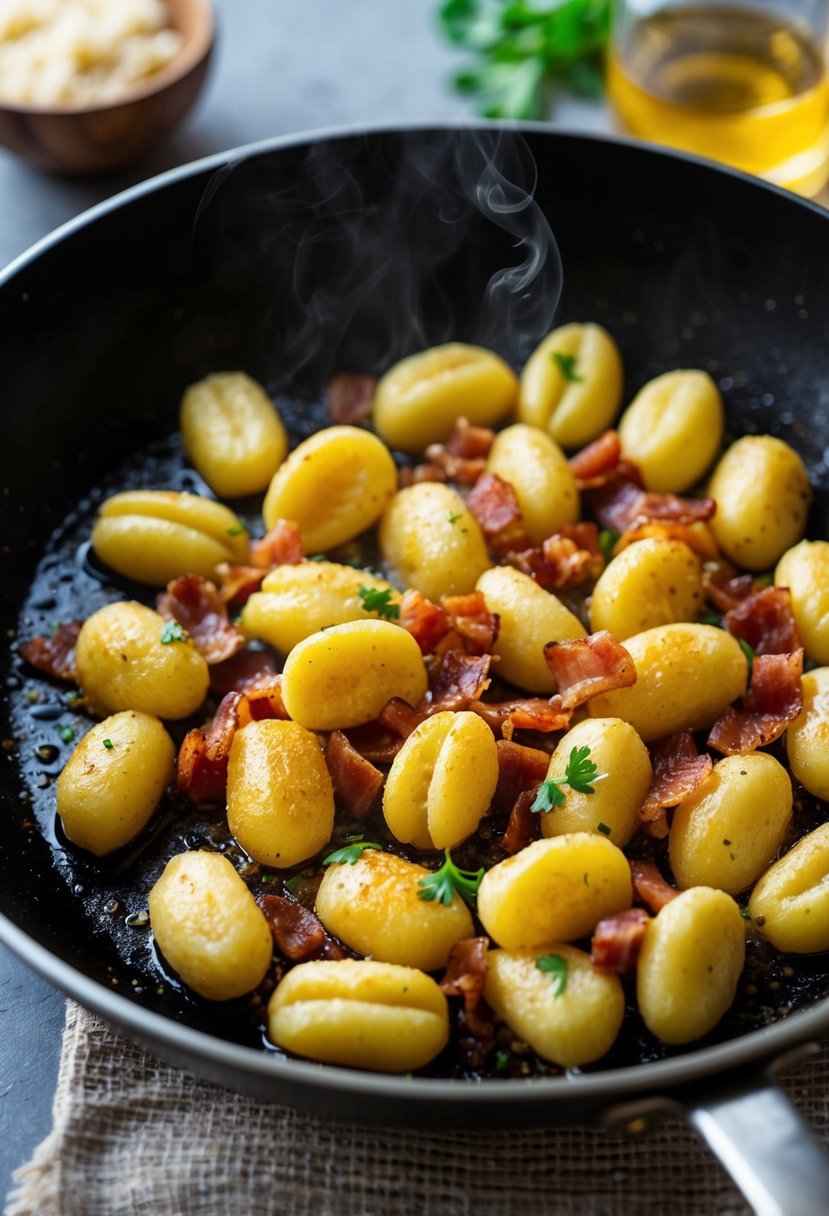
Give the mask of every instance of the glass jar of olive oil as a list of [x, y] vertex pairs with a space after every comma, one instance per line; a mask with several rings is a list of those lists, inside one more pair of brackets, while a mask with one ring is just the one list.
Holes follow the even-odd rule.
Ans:
[[615, 0], [614, 33], [608, 65], [608, 96], [624, 128], [631, 134], [719, 160], [811, 197], [817, 193], [829, 178], [829, 80], [826, 61], [828, 0], [780, 0], [771, 4], [759, 0], [681, 3], [665, 0]]

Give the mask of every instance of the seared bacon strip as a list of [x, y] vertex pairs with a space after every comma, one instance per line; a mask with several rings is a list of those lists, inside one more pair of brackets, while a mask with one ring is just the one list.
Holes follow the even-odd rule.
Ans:
[[241, 608], [254, 592], [258, 591], [264, 578], [268, 572], [265, 568], [223, 562], [216, 567], [216, 573], [219, 579], [219, 594], [223, 604]]
[[575, 587], [598, 578], [605, 564], [599, 543], [597, 525], [591, 522], [582, 522], [572, 525], [562, 525], [557, 533], [543, 541], [541, 546], [530, 548], [520, 552], [510, 551], [505, 554], [504, 561], [529, 575], [541, 586], [548, 590]]
[[523, 516], [514, 490], [511, 484], [494, 473], [487, 472], [480, 477], [467, 497], [467, 507], [477, 521], [490, 548], [497, 554], [502, 554], [512, 549], [526, 547], [530, 543], [524, 525]]
[[452, 631], [462, 639], [463, 646], [469, 653], [481, 655], [491, 650], [498, 636], [499, 616], [488, 611], [483, 594], [477, 590], [468, 594], [441, 598], [442, 609], [449, 615]]
[[289, 715], [284, 704], [281, 691], [281, 675], [275, 675], [269, 684], [258, 684], [245, 690], [239, 704], [239, 726], [245, 726], [252, 720], [274, 719], [289, 720]]
[[602, 527], [622, 533], [652, 522], [664, 520], [684, 524], [710, 519], [715, 513], [716, 505], [713, 499], [689, 499], [670, 494], [659, 494], [646, 491], [627, 475], [615, 478], [607, 484], [589, 492], [591, 506]]
[[233, 656], [246, 645], [246, 639], [230, 622], [226, 605], [223, 601], [215, 584], [199, 576], [185, 575], [169, 582], [165, 591], [157, 596], [156, 603], [159, 614], [166, 619], [174, 619], [187, 631], [196, 647], [209, 665], [221, 663]]
[[384, 727], [394, 732], [402, 739], [407, 738], [421, 722], [424, 716], [402, 699], [395, 697], [388, 701], [378, 716], [378, 722]]
[[483, 1004], [483, 996], [487, 977], [489, 938], [482, 936], [462, 940], [456, 943], [450, 951], [447, 962], [446, 971], [440, 982], [441, 991], [447, 996], [463, 998], [464, 1012], [466, 1026], [472, 1035], [491, 1038], [493, 1033], [492, 1020], [487, 1009]]
[[445, 479], [472, 486], [486, 471], [486, 458], [494, 440], [494, 432], [488, 428], [472, 426], [466, 418], [458, 418], [452, 432], [445, 444], [433, 444], [426, 448], [426, 456], [431, 465], [443, 471]]
[[791, 597], [788, 588], [769, 586], [751, 594], [726, 612], [724, 620], [725, 628], [734, 636], [746, 642], [757, 655], [782, 654], [792, 653], [799, 649], [801, 644], [791, 605]]
[[384, 707], [377, 720], [362, 726], [349, 729], [346, 736], [351, 746], [366, 760], [376, 764], [390, 764], [406, 739], [427, 714], [415, 709], [399, 698], [392, 698]]
[[306, 961], [317, 956], [325, 944], [326, 938], [324, 927], [314, 914], [299, 903], [279, 895], [267, 894], [259, 898], [259, 905], [268, 923], [275, 943], [281, 954], [295, 962]]
[[680, 891], [670, 886], [662, 876], [654, 862], [643, 859], [633, 859], [630, 863], [632, 881], [636, 898], [655, 914], [664, 906], [679, 895]]
[[210, 670], [210, 689], [219, 699], [234, 691], [242, 692], [258, 688], [272, 687], [278, 680], [275, 662], [268, 652], [245, 647], [230, 658], [212, 666]]
[[328, 416], [334, 425], [356, 425], [371, 416], [374, 396], [378, 377], [366, 374], [350, 372], [343, 372], [334, 376], [325, 387], [324, 395]]
[[709, 562], [703, 567], [702, 576], [703, 589], [709, 601], [720, 611], [725, 613], [735, 608], [758, 589], [756, 579], [750, 574], [739, 574], [721, 558]]
[[51, 677], [69, 683], [77, 683], [77, 670], [75, 660], [75, 645], [83, 622], [75, 620], [58, 625], [53, 635], [33, 637], [20, 645], [19, 652], [25, 661], [38, 670]]
[[441, 466], [433, 462], [429, 462], [411, 466], [401, 466], [398, 471], [398, 487], [402, 489], [423, 482], [434, 482], [445, 483], [448, 479], [446, 472]]
[[447, 613], [417, 590], [409, 589], [404, 592], [400, 601], [400, 615], [398, 623], [414, 637], [424, 655], [432, 653], [438, 644], [452, 628], [452, 623]]
[[628, 461], [622, 459], [620, 442], [617, 431], [609, 429], [568, 460], [578, 491], [595, 489], [605, 485], [619, 476], [626, 476], [641, 485], [641, 475], [638, 469]]
[[626, 974], [634, 972], [650, 916], [643, 908], [634, 907], [598, 921], [591, 940], [591, 964], [599, 971]]
[[478, 701], [490, 682], [488, 673], [491, 662], [491, 655], [471, 656], [450, 649], [443, 657], [429, 701], [422, 702], [421, 709], [429, 715], [446, 710], [460, 710], [468, 708], [471, 702]]
[[728, 706], [714, 724], [708, 738], [708, 745], [726, 755], [743, 754], [768, 745], [783, 734], [789, 722], [795, 719], [803, 709], [802, 684], [803, 650], [799, 649], [791, 654], [768, 654], [755, 656], [749, 689], [743, 699], [742, 708]]
[[486, 458], [489, 454], [495, 439], [495, 432], [490, 428], [471, 424], [466, 417], [460, 417], [456, 421], [452, 431], [445, 445], [445, 449], [449, 454], [469, 459]]
[[532, 812], [531, 808], [536, 796], [537, 787], [519, 794], [512, 808], [504, 835], [501, 841], [501, 847], [509, 856], [519, 852], [540, 836], [540, 816]]
[[293, 521], [279, 519], [263, 538], [251, 543], [249, 552], [251, 564], [266, 571], [276, 566], [298, 564], [305, 558], [299, 528]]
[[561, 707], [565, 709], [574, 709], [601, 693], [633, 685], [636, 681], [636, 671], [631, 656], [612, 634], [603, 630], [581, 639], [549, 643], [544, 648], [544, 657], [557, 682]]
[[342, 731], [333, 731], [329, 737], [325, 751], [325, 757], [335, 793], [353, 818], [364, 819], [369, 815], [383, 786], [383, 774], [354, 748]]
[[471, 702], [468, 708], [477, 713], [486, 721], [496, 735], [501, 734], [505, 740], [511, 740], [514, 730], [531, 730], [547, 733], [568, 729], [572, 718], [572, 711], [563, 707], [560, 698], [554, 697], [550, 700], [539, 698], [526, 698], [503, 702], [485, 702], [478, 700]]
[[500, 738], [496, 743], [499, 771], [498, 780], [492, 803], [494, 812], [505, 812], [511, 809], [519, 795], [528, 790], [534, 790], [546, 777], [551, 756], [545, 751]]
[[651, 784], [639, 814], [643, 822], [657, 821], [663, 808], [676, 806], [697, 789], [709, 776], [713, 767], [711, 757], [706, 753], [699, 755], [692, 732], [684, 731], [659, 740], [651, 745], [650, 756], [653, 772]]

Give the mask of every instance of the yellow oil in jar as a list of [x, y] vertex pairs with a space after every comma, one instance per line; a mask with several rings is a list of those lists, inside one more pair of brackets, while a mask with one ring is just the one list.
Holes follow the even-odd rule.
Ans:
[[635, 23], [608, 61], [608, 95], [622, 123], [631, 134], [722, 161], [806, 195], [815, 195], [829, 178], [829, 85], [823, 51], [807, 27], [788, 23], [783, 16], [747, 8], [690, 5], [661, 10]]

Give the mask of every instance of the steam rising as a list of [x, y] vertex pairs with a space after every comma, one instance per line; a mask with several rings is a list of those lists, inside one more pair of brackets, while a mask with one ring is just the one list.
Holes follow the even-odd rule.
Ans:
[[[233, 264], [254, 295], [266, 300], [258, 319], [263, 357], [272, 385], [320, 379], [339, 369], [381, 372], [404, 355], [449, 340], [466, 340], [490, 347], [518, 367], [551, 327], [561, 290], [561, 261], [550, 225], [534, 198], [537, 168], [522, 135], [509, 131], [447, 131], [330, 140], [279, 152], [275, 161], [262, 158], [241, 161], [216, 175], [204, 195], [195, 226], [196, 239], [209, 228], [213, 244], [220, 243], [222, 265]], [[251, 248], [251, 231], [268, 235]]]

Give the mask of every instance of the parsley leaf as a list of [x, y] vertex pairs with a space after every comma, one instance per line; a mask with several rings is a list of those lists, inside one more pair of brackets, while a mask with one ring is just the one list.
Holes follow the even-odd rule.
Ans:
[[699, 623], [717, 627], [722, 627], [722, 616], [715, 612], [708, 612], [701, 615], [699, 619]]
[[599, 534], [599, 546], [606, 562], [610, 561], [612, 556], [612, 552], [621, 534], [611, 530], [602, 530]]
[[112, 750], [114, 747], [114, 745], [111, 740], [112, 739], [106, 738], [103, 741], [103, 747], [107, 750]]
[[553, 986], [553, 993], [556, 998], [562, 996], [566, 989], [568, 979], [569, 965], [565, 958], [556, 954], [548, 954], [538, 958], [535, 965], [537, 969], [549, 975]]
[[601, 89], [601, 59], [609, 35], [611, 0], [479, 0], [442, 0], [439, 10], [439, 23], [447, 40], [470, 53], [472, 62], [455, 76], [455, 87], [476, 97], [478, 110], [486, 117], [539, 118], [547, 116], [550, 83], [556, 81], [577, 94], [595, 96]]
[[454, 525], [459, 518], [460, 520], [463, 516], [463, 512], [451, 512], [448, 517], [448, 521], [450, 525]]
[[742, 638], [736, 638], [747, 660], [747, 689], [750, 685], [753, 672], [753, 664], [756, 657], [756, 653], [752, 647]]
[[553, 351], [550, 356], [557, 366], [566, 382], [583, 382], [583, 377], [575, 373], [576, 358], [572, 355], [557, 351]]
[[186, 630], [175, 620], [168, 620], [165, 624], [160, 639], [162, 644], [167, 645], [176, 642], [186, 642], [189, 636]]
[[444, 863], [438, 870], [418, 881], [418, 898], [427, 901], [438, 901], [445, 905], [451, 905], [456, 894], [469, 905], [474, 907], [478, 889], [484, 875], [484, 868], [474, 872], [460, 869], [453, 861], [450, 852], [446, 849]]
[[62, 742], [67, 743], [72, 742], [75, 737], [75, 731], [70, 725], [60, 724], [55, 727]]
[[530, 808], [532, 812], [547, 812], [564, 803], [566, 794], [559, 786], [567, 785], [579, 792], [590, 794], [595, 793], [594, 784], [609, 777], [607, 773], [599, 774], [595, 762], [589, 759], [591, 749], [586, 745], [580, 748], [575, 747], [571, 750], [567, 765], [563, 776], [549, 779], [541, 783], [535, 799]]
[[381, 590], [359, 586], [358, 593], [362, 601], [363, 609], [367, 612], [376, 612], [382, 619], [393, 620], [400, 619], [400, 605], [390, 602], [394, 593], [392, 589]]
[[362, 834], [345, 837], [346, 845], [325, 857], [322, 863], [324, 867], [333, 864], [355, 864], [366, 850], [381, 850], [382, 845], [364, 841]]
[[226, 531], [227, 535], [232, 536], [236, 536], [246, 532], [250, 534], [252, 530], [251, 528], [245, 520], [241, 519], [239, 523], [227, 528]]

